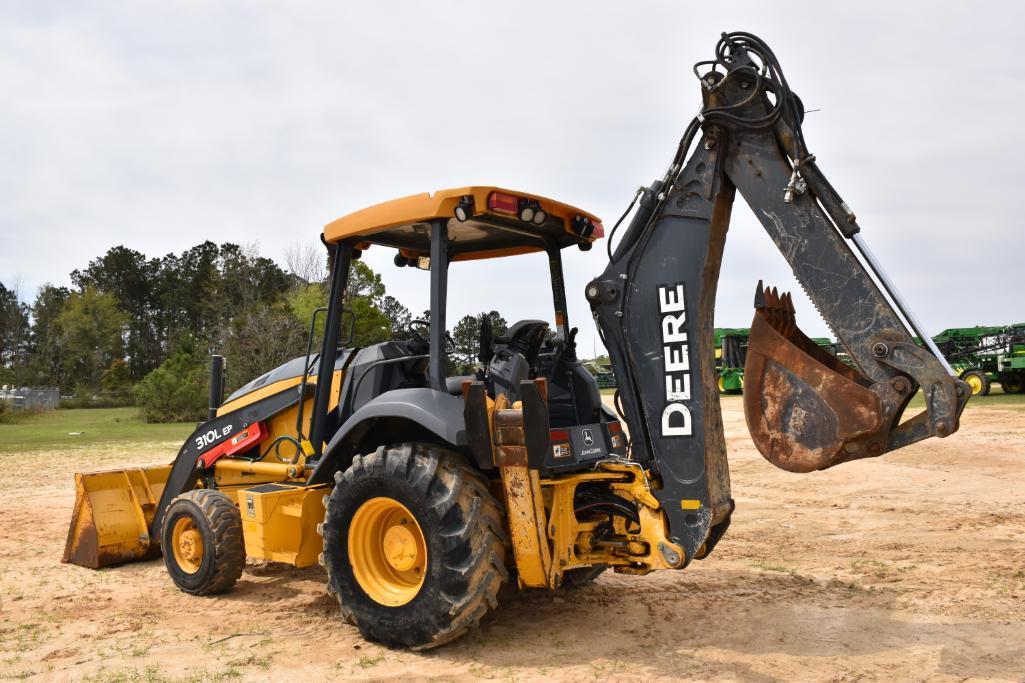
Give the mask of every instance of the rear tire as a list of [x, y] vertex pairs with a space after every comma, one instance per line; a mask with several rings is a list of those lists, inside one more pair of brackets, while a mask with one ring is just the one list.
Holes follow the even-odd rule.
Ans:
[[1004, 394], [1017, 394], [1025, 392], [1025, 375], [1019, 374], [1008, 374], [1000, 377], [1000, 381]]
[[977, 370], [970, 370], [965, 372], [961, 375], [961, 379], [967, 383], [972, 390], [972, 395], [976, 396], [980, 395], [985, 396], [989, 394], [991, 388], [991, 384], [989, 379], [984, 372]]
[[161, 536], [161, 544], [165, 566], [174, 583], [183, 591], [195, 595], [208, 595], [227, 591], [235, 584], [245, 568], [245, 553], [241, 517], [238, 509], [227, 495], [219, 491], [207, 489], [197, 489], [185, 493], [175, 498], [166, 509]]
[[343, 620], [355, 625], [366, 639], [392, 646], [426, 649], [454, 640], [478, 624], [481, 618], [497, 605], [497, 593], [508, 577], [505, 562], [507, 540], [502, 527], [501, 508], [488, 489], [487, 481], [456, 454], [430, 444], [404, 444], [356, 457], [347, 471], [336, 473], [334, 490], [325, 498], [326, 515], [320, 530], [324, 543], [322, 561], [328, 572], [328, 590], [338, 598]]

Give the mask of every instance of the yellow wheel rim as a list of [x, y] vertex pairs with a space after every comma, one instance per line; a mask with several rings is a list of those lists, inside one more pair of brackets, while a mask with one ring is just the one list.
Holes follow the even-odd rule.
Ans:
[[724, 393], [725, 391], [725, 385], [724, 378], [720, 375], [718, 378], [718, 383], [717, 381], [719, 391]]
[[202, 563], [204, 548], [202, 535], [192, 519], [188, 517], [183, 517], [177, 520], [172, 530], [172, 543], [173, 555], [179, 568], [187, 574], [194, 574], [198, 572]]
[[965, 380], [970, 387], [973, 395], [979, 394], [983, 388], [983, 383], [982, 379], [977, 375], [969, 375]]
[[378, 497], [367, 501], [358, 508], [351, 521], [348, 536], [348, 556], [355, 578], [365, 593], [377, 603], [388, 606], [401, 606], [411, 601], [418, 593], [423, 584], [427, 566], [426, 542], [422, 530], [412, 513], [402, 504], [390, 498]]

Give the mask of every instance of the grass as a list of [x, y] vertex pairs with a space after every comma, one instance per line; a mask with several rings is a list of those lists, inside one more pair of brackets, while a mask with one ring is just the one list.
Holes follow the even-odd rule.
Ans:
[[244, 677], [244, 672], [237, 668], [230, 666], [224, 669], [211, 672], [205, 669], [193, 672], [181, 678], [169, 678], [155, 666], [148, 666], [142, 671], [135, 669], [112, 669], [102, 668], [83, 677], [83, 680], [89, 683], [169, 683], [176, 681], [183, 683], [202, 683], [228, 681], [235, 681]]
[[760, 561], [753, 563], [753, 566], [764, 571], [792, 574], [796, 574], [797, 570], [794, 568], [787, 567], [783, 565]]
[[148, 424], [142, 421], [136, 407], [123, 408], [63, 409], [30, 415], [13, 424], [0, 424], [0, 453], [19, 453], [56, 450], [97, 444], [133, 442], [182, 442], [195, 428], [194, 423]]
[[[65, 409], [27, 415], [12, 424], [0, 424], [0, 454], [58, 450], [97, 444], [122, 443], [182, 442], [195, 428], [194, 423], [148, 424], [142, 421], [136, 408]], [[1025, 394], [1005, 395], [998, 389], [988, 396], [978, 396], [969, 401], [968, 410], [977, 407], [994, 407], [1025, 411]], [[909, 409], [913, 411], [925, 408], [921, 392], [910, 401]], [[612, 395], [615, 389], [601, 389], [602, 395]]]
[[358, 660], [357, 664], [362, 669], [372, 668], [385, 659], [383, 656], [377, 656], [361, 655]]
[[[1025, 394], [1004, 394], [999, 389], [995, 389], [987, 396], [975, 396], [970, 399], [966, 407], [966, 411], [976, 407], [995, 407], [1016, 410], [1025, 410]], [[923, 394], [920, 390], [912, 399], [909, 405], [909, 409], [925, 409]]]

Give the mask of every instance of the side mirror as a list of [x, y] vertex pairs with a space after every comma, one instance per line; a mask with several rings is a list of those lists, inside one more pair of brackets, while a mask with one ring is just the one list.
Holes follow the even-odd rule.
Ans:
[[[339, 345], [344, 347], [352, 342], [354, 338], [355, 332], [356, 317], [354, 312], [348, 309], [343, 309], [341, 323], [344, 333], [340, 336]], [[328, 307], [319, 307], [312, 313], [308, 335], [307, 358], [311, 357], [313, 350], [313, 345], [316, 329], [316, 325], [317, 317], [321, 314], [326, 314]]]
[[345, 308], [342, 313], [342, 319], [341, 323], [344, 332], [339, 341], [339, 345], [344, 347], [350, 344], [353, 340], [355, 335], [356, 317], [354, 311]]

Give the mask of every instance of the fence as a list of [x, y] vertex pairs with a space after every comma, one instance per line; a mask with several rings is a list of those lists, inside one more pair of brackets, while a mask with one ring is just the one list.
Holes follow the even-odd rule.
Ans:
[[33, 389], [4, 386], [0, 388], [0, 400], [10, 402], [14, 408], [19, 409], [52, 410], [58, 407], [60, 399], [60, 393], [58, 388]]

